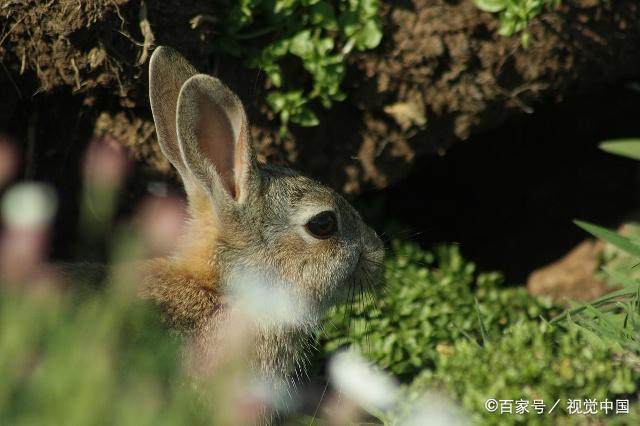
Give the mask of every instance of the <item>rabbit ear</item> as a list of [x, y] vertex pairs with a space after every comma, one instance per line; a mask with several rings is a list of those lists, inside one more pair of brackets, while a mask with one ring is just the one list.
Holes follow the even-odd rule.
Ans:
[[158, 139], [162, 152], [179, 173], [188, 192], [192, 179], [182, 159], [177, 137], [176, 124], [176, 114], [178, 98], [182, 85], [192, 76], [198, 73], [194, 67], [174, 49], [166, 47], [159, 47], [154, 50], [150, 60], [149, 71], [149, 96]]
[[242, 204], [252, 192], [256, 190], [259, 183], [256, 158], [250, 141], [249, 130], [245, 112], [241, 102], [235, 94], [219, 80], [207, 75], [199, 74], [188, 79], [181, 89], [178, 101], [177, 123], [178, 135], [185, 163], [193, 176], [197, 178], [203, 186], [213, 194], [215, 201], [227, 203], [233, 201]]

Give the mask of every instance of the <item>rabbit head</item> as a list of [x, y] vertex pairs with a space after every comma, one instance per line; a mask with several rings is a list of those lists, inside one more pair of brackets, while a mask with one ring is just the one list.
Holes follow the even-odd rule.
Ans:
[[250, 276], [283, 285], [308, 304], [310, 318], [319, 314], [337, 298], [358, 286], [369, 285], [377, 281], [384, 252], [383, 245], [374, 231], [364, 223], [356, 210], [341, 196], [327, 187], [288, 168], [258, 163], [251, 141], [245, 110], [237, 96], [219, 80], [211, 76], [200, 74], [175, 50], [161, 46], [153, 52], [150, 64], [150, 99], [159, 142], [163, 153], [179, 173], [188, 196], [190, 219], [187, 233], [172, 262], [179, 265], [177, 274], [187, 274], [190, 285], [199, 286], [216, 295], [223, 294], [237, 281]]

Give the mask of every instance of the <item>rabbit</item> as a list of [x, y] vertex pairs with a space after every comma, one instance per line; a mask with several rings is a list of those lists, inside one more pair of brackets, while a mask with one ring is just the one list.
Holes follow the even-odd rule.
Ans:
[[295, 365], [303, 359], [308, 337], [312, 336], [323, 313], [357, 286], [374, 286], [380, 281], [384, 250], [382, 241], [344, 198], [329, 188], [288, 168], [258, 162], [251, 140], [246, 114], [240, 99], [217, 78], [199, 73], [174, 48], [158, 47], [153, 51], [149, 67], [149, 93], [151, 107], [161, 151], [177, 171], [186, 192], [189, 216], [183, 237], [170, 257], [148, 260], [144, 266], [144, 280], [141, 296], [156, 303], [171, 326], [195, 338], [196, 346], [209, 355], [218, 351], [217, 338], [233, 325], [226, 322], [234, 285], [245, 279], [262, 282], [263, 289], [279, 298], [282, 287], [293, 295], [293, 306], [302, 309], [294, 319], [272, 327], [270, 306], [261, 306], [262, 316], [257, 319], [258, 334], [254, 342], [252, 365], [259, 371], [289, 383]]

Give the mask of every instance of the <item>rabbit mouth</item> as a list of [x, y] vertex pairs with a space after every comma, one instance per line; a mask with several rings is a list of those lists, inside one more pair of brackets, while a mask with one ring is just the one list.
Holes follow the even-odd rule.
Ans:
[[361, 270], [372, 279], [380, 278], [383, 269], [383, 265], [385, 249], [381, 241], [378, 240], [374, 247], [361, 251], [358, 261], [358, 266], [357, 270]]
[[352, 272], [341, 287], [337, 298], [339, 303], [353, 298], [359, 293], [367, 292], [376, 288], [382, 281], [382, 263], [383, 253], [362, 251], [359, 255]]

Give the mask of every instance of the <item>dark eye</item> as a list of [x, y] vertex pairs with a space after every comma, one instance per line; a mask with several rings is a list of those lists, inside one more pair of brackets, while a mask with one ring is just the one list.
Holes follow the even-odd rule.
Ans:
[[337, 220], [335, 214], [331, 211], [325, 211], [316, 215], [307, 222], [305, 226], [308, 232], [314, 237], [320, 239], [326, 239], [334, 235], [337, 229]]

